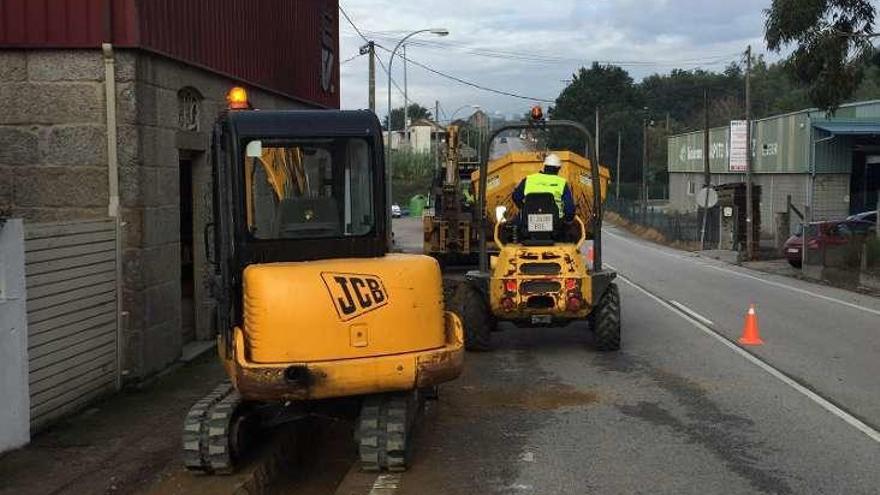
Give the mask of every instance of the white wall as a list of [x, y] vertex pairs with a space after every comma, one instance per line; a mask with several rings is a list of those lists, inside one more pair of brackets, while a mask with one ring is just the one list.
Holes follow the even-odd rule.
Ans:
[[27, 337], [24, 256], [23, 222], [19, 219], [6, 221], [0, 228], [0, 452], [19, 447], [29, 442], [29, 401], [28, 378]]
[[414, 126], [410, 128], [410, 145], [412, 150], [414, 151], [426, 153], [431, 151], [432, 139], [432, 134], [433, 128], [429, 126]]

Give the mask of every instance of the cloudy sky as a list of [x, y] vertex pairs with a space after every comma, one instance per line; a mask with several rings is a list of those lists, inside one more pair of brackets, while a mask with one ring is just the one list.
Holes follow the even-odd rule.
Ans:
[[[339, 0], [342, 7], [365, 36], [390, 49], [404, 34], [417, 29], [443, 27], [451, 31], [448, 37], [419, 34], [407, 47], [408, 57], [435, 70], [491, 88], [534, 98], [554, 100], [576, 69], [597, 60], [624, 66], [636, 80], [655, 72], [667, 72], [673, 68], [700, 68], [719, 70], [739, 57], [749, 43], [759, 53], [766, 52], [762, 37], [763, 13], [771, 0], [625, 0]], [[498, 95], [459, 84], [410, 64], [407, 73], [409, 99], [432, 109], [437, 99], [446, 118], [459, 107], [476, 104], [488, 112], [505, 115], [522, 114], [535, 101]], [[367, 57], [356, 55], [364, 41], [344, 17], [340, 17], [342, 108], [367, 108]], [[377, 66], [377, 113], [383, 115], [387, 106], [387, 74]], [[404, 79], [402, 60], [396, 57], [393, 66], [394, 79], [402, 88]], [[402, 105], [403, 97], [395, 88], [393, 98], [394, 106]], [[379, 55], [387, 65], [389, 52], [379, 48]], [[458, 117], [468, 114], [467, 110], [459, 110]]]

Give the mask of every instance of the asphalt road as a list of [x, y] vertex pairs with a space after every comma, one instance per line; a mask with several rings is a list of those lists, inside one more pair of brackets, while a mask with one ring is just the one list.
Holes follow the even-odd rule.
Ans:
[[[880, 486], [880, 437], [875, 430], [880, 422], [880, 304], [877, 300], [837, 290], [736, 268], [642, 242], [610, 227], [605, 238], [606, 261], [626, 278], [619, 282], [623, 299], [624, 350], [606, 355], [595, 350], [585, 324], [556, 329], [516, 329], [511, 326], [496, 334], [494, 352], [468, 355], [464, 377], [443, 387], [440, 401], [430, 406], [418, 427], [414, 466], [404, 474], [376, 479], [373, 493], [426, 494], [517, 493], [878, 493]], [[760, 361], [723, 338], [737, 338], [748, 303], [756, 302], [766, 345], [750, 349]], [[337, 493], [359, 493], [344, 484]]]

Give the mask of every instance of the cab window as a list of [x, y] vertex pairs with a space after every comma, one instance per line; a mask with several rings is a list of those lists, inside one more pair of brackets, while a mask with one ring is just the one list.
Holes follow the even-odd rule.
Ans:
[[362, 139], [322, 139], [286, 142], [252, 141], [245, 143], [245, 178], [248, 231], [253, 238], [260, 240], [333, 238], [361, 236], [371, 233], [375, 224], [373, 181], [371, 155], [368, 143]]

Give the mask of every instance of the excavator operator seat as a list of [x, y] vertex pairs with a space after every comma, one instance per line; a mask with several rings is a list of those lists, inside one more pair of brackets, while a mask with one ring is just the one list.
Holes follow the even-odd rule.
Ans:
[[332, 198], [291, 198], [282, 200], [279, 206], [280, 212], [278, 216], [280, 223], [276, 231], [281, 238], [293, 238], [317, 234], [323, 236], [332, 236], [337, 237], [343, 235], [340, 231], [340, 217], [336, 201]]

